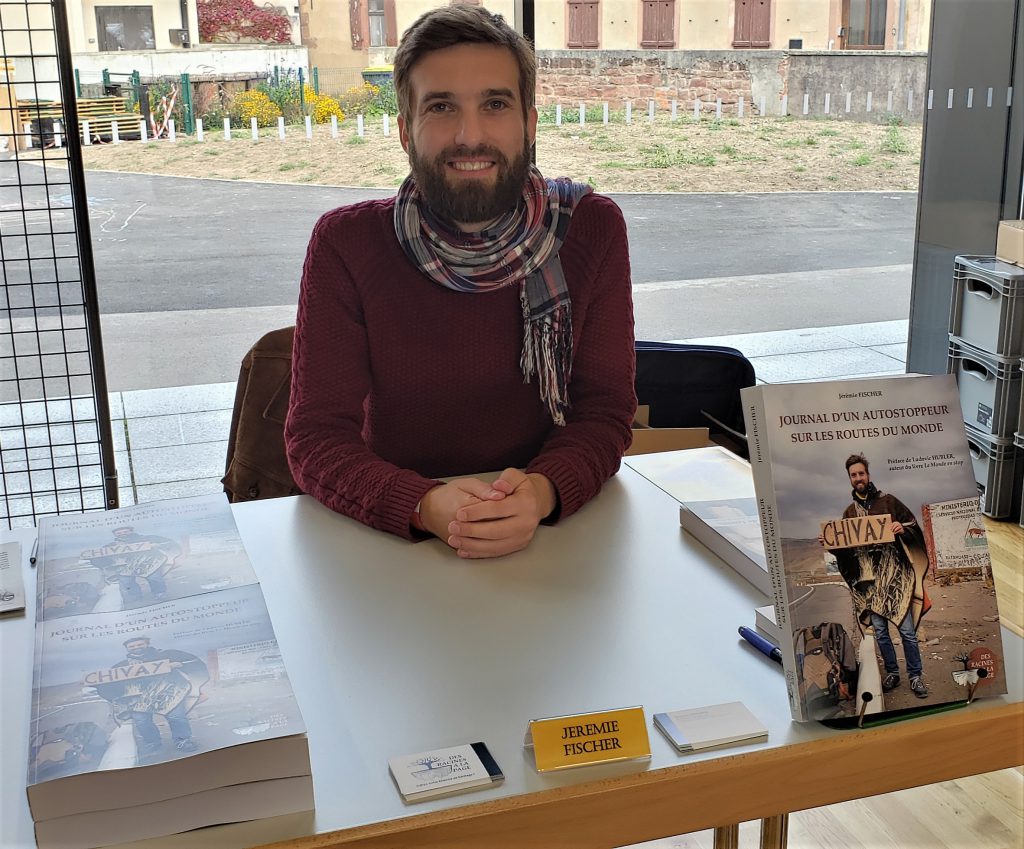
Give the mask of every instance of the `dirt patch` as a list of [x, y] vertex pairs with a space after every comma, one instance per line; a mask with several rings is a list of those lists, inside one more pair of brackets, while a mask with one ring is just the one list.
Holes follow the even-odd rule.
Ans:
[[[575, 114], [569, 113], [562, 126], [542, 122], [538, 131], [537, 162], [546, 176], [571, 176], [605, 192], [720, 192], [912, 190], [918, 189], [921, 127], [859, 123], [841, 120], [807, 120], [756, 118], [726, 120], [658, 117], [652, 125], [644, 115], [630, 124], [592, 121], [581, 127]], [[289, 127], [284, 140], [278, 138], [276, 128], [261, 130], [261, 139], [253, 141], [248, 130], [234, 130], [232, 140], [224, 140], [222, 130], [208, 131], [202, 144], [193, 138], [89, 146], [83, 149], [86, 168], [238, 180], [391, 188], [398, 186], [408, 171], [393, 119], [389, 136], [384, 137], [380, 120], [367, 120], [364, 137], [357, 136], [355, 120], [345, 119], [333, 139], [329, 125], [315, 126], [312, 140], [306, 138], [303, 127]]]

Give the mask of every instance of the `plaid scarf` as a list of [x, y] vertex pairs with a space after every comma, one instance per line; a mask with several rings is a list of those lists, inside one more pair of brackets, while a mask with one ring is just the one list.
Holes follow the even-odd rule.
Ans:
[[537, 373], [541, 400], [546, 404], [555, 424], [563, 427], [569, 403], [568, 390], [572, 361], [571, 301], [558, 255], [576, 205], [592, 188], [566, 179], [545, 180], [536, 168], [532, 167], [520, 204], [480, 233], [464, 233], [437, 219], [427, 207], [411, 175], [401, 185], [396, 200], [394, 218], [397, 237], [408, 258], [431, 280], [454, 291], [474, 293], [487, 292], [518, 282], [524, 321], [524, 336], [520, 364], [526, 383]]

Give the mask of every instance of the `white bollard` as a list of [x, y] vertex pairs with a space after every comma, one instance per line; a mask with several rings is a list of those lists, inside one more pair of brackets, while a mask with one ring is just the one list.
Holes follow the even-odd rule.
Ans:
[[555, 113], [555, 126], [561, 126], [562, 122], [562, 109], [561, 104], [556, 104]]
[[845, 112], [850, 114], [852, 102], [852, 92], [847, 92], [846, 96], [845, 107]]
[[991, 108], [993, 104], [993, 98], [994, 90], [991, 86], [987, 90], [986, 104], [987, 108]]
[[868, 91], [866, 95], [866, 112], [869, 113], [872, 111], [872, 103], [873, 97], [872, 92]]
[[973, 108], [973, 88], [968, 88], [966, 108], [970, 109]]
[[364, 117], [361, 113], [357, 115], [357, 134], [360, 138], [364, 136]]
[[934, 90], [929, 90], [927, 100], [927, 109], [930, 110], [933, 108], [933, 102]]
[[606, 125], [609, 123], [609, 105], [607, 101], [604, 101], [602, 110], [603, 116], [603, 124]]
[[117, 121], [111, 121], [111, 129], [112, 143], [116, 145], [122, 143], [119, 135], [119, 126]]
[[676, 121], [678, 116], [678, 103], [677, 99], [671, 99], [671, 121]]
[[1008, 107], [1012, 106], [1013, 89], [1011, 85], [1007, 90], [1006, 106]]
[[144, 120], [140, 120], [139, 125], [140, 141], [144, 143], [149, 141], [148, 133], [148, 129]]
[[586, 104], [582, 100], [579, 104], [579, 122], [580, 126], [584, 126], [586, 122]]
[[766, 98], [762, 95], [760, 101], [760, 105], [759, 114], [763, 117], [766, 113]]
[[655, 109], [656, 105], [654, 100], [648, 100], [648, 119], [649, 123], [653, 123], [655, 119]]
[[25, 149], [32, 149], [33, 145], [32, 138], [32, 129], [30, 123], [23, 123], [23, 133], [25, 137]]
[[386, 112], [383, 116], [382, 127], [383, 131], [383, 135], [387, 137], [390, 135], [390, 117]]
[[699, 120], [700, 116], [701, 108], [701, 103], [698, 97], [694, 102], [693, 112], [693, 116], [694, 120]]
[[197, 137], [197, 141], [202, 142], [204, 141], [204, 130], [203, 123], [202, 119], [197, 119], [196, 123]]
[[256, 116], [251, 116], [250, 122], [251, 132], [251, 137], [252, 141], [258, 141], [258, 125]]
[[947, 105], [947, 109], [952, 109], [954, 104], [954, 97], [955, 89], [948, 89]]
[[788, 94], [783, 94], [780, 104], [780, 116], [784, 117], [788, 116]]
[[88, 120], [83, 120], [81, 123], [82, 126], [83, 142], [84, 145], [91, 145], [91, 137], [89, 124]]
[[722, 102], [719, 97], [716, 101], [716, 120], [721, 120], [722, 116]]
[[331, 114], [331, 137], [336, 139], [338, 136], [338, 124], [337, 115]]
[[223, 121], [223, 134], [224, 140], [231, 140], [231, 132], [230, 119], [226, 117]]
[[802, 114], [805, 115], [809, 114], [809, 94], [805, 93], [803, 97], [803, 103]]
[[283, 116], [279, 116], [277, 120], [278, 134], [280, 140], [284, 141], [286, 137], [285, 130], [285, 124]]
[[744, 118], [745, 102], [745, 97], [739, 97], [737, 107], [737, 114], [738, 118]]
[[824, 114], [826, 115], [830, 114], [830, 93], [826, 93], [824, 103]]
[[[908, 112], [912, 111], [913, 107], [913, 101], [914, 93], [912, 89], [908, 91], [907, 108]], [[989, 89], [989, 96], [991, 99], [991, 89]], [[991, 100], [988, 105], [991, 106]]]
[[626, 101], [625, 108], [625, 124], [631, 124], [632, 120], [632, 101]]
[[[304, 124], [305, 122], [305, 134], [307, 139], [312, 139], [312, 123], [311, 116], [307, 115], [306, 114]], [[384, 135], [387, 135], [386, 131]]]
[[63, 146], [62, 125], [58, 122], [54, 122], [53, 126], [54, 130], [54, 140], [56, 148], [62, 148]]
[[887, 111], [891, 113], [893, 110], [893, 93], [890, 89], [887, 96]]
[[176, 129], [175, 122], [173, 118], [168, 120], [168, 140], [172, 143], [176, 141]]

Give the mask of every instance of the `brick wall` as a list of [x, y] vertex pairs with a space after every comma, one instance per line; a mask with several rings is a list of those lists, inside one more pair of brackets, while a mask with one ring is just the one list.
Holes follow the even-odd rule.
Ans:
[[[778, 114], [784, 95], [789, 97], [789, 114], [801, 116], [803, 94], [809, 94], [810, 116], [822, 115], [825, 94], [829, 93], [831, 114], [845, 106], [845, 92], [857, 92], [851, 104], [851, 118], [881, 118], [878, 99], [894, 88], [903, 94], [895, 100], [904, 106], [900, 113], [906, 113], [907, 88], [915, 88], [914, 107], [908, 119], [919, 120], [927, 58], [926, 54], [781, 51], [625, 51], [538, 51], [537, 103], [542, 106], [560, 103], [569, 107], [580, 100], [611, 103], [655, 101], [663, 109], [675, 98], [686, 111], [700, 98], [705, 110], [714, 110], [720, 98], [724, 110], [733, 112], [741, 96], [749, 110], [763, 99], [768, 114]], [[873, 91], [875, 106], [872, 116], [863, 115], [863, 97], [866, 91]]]

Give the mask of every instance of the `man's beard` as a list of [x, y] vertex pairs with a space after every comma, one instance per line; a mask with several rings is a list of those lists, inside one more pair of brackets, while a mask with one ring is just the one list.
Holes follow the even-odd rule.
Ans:
[[[472, 223], [491, 222], [515, 208], [521, 198], [528, 179], [531, 161], [529, 140], [524, 136], [524, 146], [520, 155], [512, 162], [496, 148], [484, 145], [471, 149], [464, 147], [447, 148], [431, 161], [419, 155], [410, 137], [409, 143], [409, 158], [413, 177], [428, 207], [435, 216], [450, 223]], [[448, 161], [457, 157], [492, 157], [499, 168], [494, 185], [488, 185], [479, 180], [467, 179], [452, 185], [446, 178]]]

